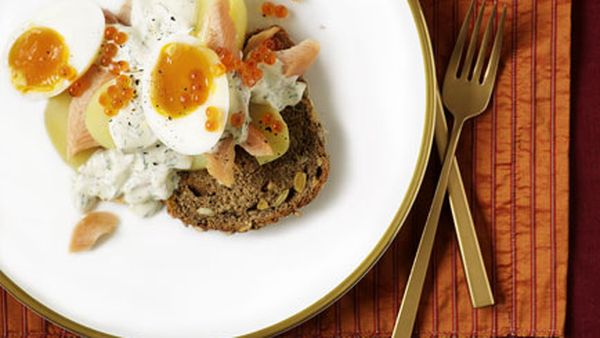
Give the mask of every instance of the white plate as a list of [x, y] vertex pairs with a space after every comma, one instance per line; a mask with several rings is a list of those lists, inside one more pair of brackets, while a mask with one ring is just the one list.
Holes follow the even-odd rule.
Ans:
[[[123, 220], [118, 232], [98, 249], [88, 254], [72, 255], [66, 251], [72, 229], [81, 216], [73, 206], [69, 191], [72, 172], [55, 153], [44, 130], [43, 115], [44, 103], [31, 103], [11, 93], [4, 78], [1, 82], [0, 142], [0, 282], [26, 304], [64, 326], [87, 335], [102, 333], [124, 336], [225, 337], [252, 333], [269, 334], [288, 328], [313, 315], [338, 297], [360, 278], [381, 254], [399, 228], [419, 186], [431, 145], [432, 129], [433, 80], [429, 48], [422, 20], [415, 1], [383, 0], [307, 0], [297, 3], [287, 2], [293, 16], [282, 22], [296, 40], [311, 37], [321, 41], [322, 53], [317, 64], [307, 75], [312, 96], [328, 131], [327, 138], [332, 167], [329, 183], [319, 197], [298, 216], [259, 231], [231, 236], [216, 232], [200, 233], [185, 227], [164, 213], [149, 220], [141, 220], [123, 208], [107, 205], [102, 208], [116, 211]], [[31, 10], [53, 0], [2, 0], [0, 4], [0, 46], [5, 47], [7, 34], [30, 15]], [[272, 23], [260, 17], [258, 7], [262, 1], [254, 0], [248, 2], [251, 30]], [[114, 1], [101, 1], [113, 9], [118, 4]]]

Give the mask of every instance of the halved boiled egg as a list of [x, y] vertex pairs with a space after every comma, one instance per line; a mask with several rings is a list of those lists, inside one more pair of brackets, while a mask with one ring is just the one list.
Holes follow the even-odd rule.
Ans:
[[210, 151], [220, 139], [225, 129], [229, 111], [229, 88], [225, 68], [214, 51], [202, 45], [199, 39], [186, 35], [174, 37], [158, 48], [154, 53], [142, 84], [144, 97], [143, 101], [147, 122], [160, 141], [177, 152], [186, 155], [198, 155]]
[[103, 39], [105, 21], [102, 9], [96, 4], [89, 0], [62, 0], [57, 2], [53, 2], [47, 7], [41, 10], [28, 22], [22, 26], [10, 38], [3, 67], [7, 68], [11, 83], [16, 90], [25, 95], [35, 98], [48, 98], [58, 95], [66, 89], [82, 75], [91, 65], [95, 60]]

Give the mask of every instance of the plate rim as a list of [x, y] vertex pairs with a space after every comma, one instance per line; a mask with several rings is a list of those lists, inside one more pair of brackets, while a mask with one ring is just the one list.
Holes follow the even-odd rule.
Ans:
[[[407, 192], [394, 218], [377, 244], [369, 254], [354, 271], [332, 290], [315, 302], [297, 313], [279, 322], [254, 332], [245, 335], [242, 337], [269, 337], [289, 330], [303, 323], [317, 315], [344, 295], [366, 275], [384, 253], [391, 244], [400, 230], [415, 200], [423, 179], [428, 163], [433, 142], [434, 128], [434, 118], [436, 91], [436, 83], [434, 61], [429, 34], [422, 8], [418, 0], [406, 0], [410, 7], [420, 42], [422, 55], [424, 61], [426, 82], [426, 103], [424, 125], [424, 129], [416, 167]], [[89, 337], [115, 337], [78, 323], [56, 312], [43, 304], [22, 289], [0, 270], [0, 286], [21, 303], [36, 313], [55, 324], [74, 333]]]

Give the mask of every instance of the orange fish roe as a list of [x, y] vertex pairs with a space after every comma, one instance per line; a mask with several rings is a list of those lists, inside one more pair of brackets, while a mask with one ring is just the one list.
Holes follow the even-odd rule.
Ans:
[[135, 92], [133, 88], [131, 79], [125, 75], [120, 75], [116, 80], [115, 84], [108, 87], [107, 91], [100, 95], [99, 102], [104, 109], [104, 113], [109, 117], [116, 116], [121, 109], [129, 105], [135, 96]]
[[282, 19], [287, 17], [289, 13], [288, 8], [282, 5], [279, 5], [275, 7], [274, 13], [275, 17]]
[[271, 113], [267, 113], [261, 118], [260, 122], [265, 125], [268, 126], [272, 124], [273, 120], [273, 115]]
[[222, 113], [220, 109], [212, 106], [207, 108], [206, 113], [207, 119], [205, 123], [205, 129], [210, 132], [214, 132], [218, 130], [219, 128], [219, 120], [221, 119]]
[[99, 64], [104, 67], [107, 67], [111, 73], [118, 76], [122, 73], [129, 71], [129, 64], [125, 61], [113, 61], [118, 52], [119, 46], [123, 46], [128, 40], [128, 36], [125, 32], [121, 32], [113, 26], [105, 28], [105, 43], [103, 44], [99, 58]]
[[117, 76], [121, 74], [121, 71], [119, 65], [117, 63], [113, 62], [109, 67], [110, 74], [117, 75]]
[[233, 127], [238, 129], [242, 127], [245, 121], [245, 117], [243, 113], [241, 113], [243, 112], [233, 113], [230, 119], [230, 122]]
[[118, 31], [115, 27], [111, 26], [105, 29], [105, 34], [104, 36], [107, 41], [109, 41], [113, 40], [118, 32]]
[[118, 61], [117, 63], [119, 67], [122, 72], [128, 72], [129, 70], [129, 63], [125, 61]]
[[276, 62], [276, 54], [269, 48], [272, 44], [272, 40], [266, 40], [249, 54], [249, 59], [257, 63], [265, 63], [271, 65]]
[[263, 3], [261, 7], [262, 14], [265, 16], [272, 16], [274, 13], [276, 5], [269, 1], [267, 1]]
[[93, 77], [97, 74], [99, 70], [97, 66], [93, 65], [85, 74], [70, 86], [68, 90], [69, 94], [73, 97], [79, 97], [83, 95], [87, 91], [91, 85]]
[[250, 53], [245, 61], [243, 61], [238, 58], [229, 51], [222, 48], [217, 49], [216, 51], [223, 65], [227, 71], [234, 71], [240, 74], [245, 85], [251, 87], [263, 78], [263, 72], [258, 66], [261, 62], [272, 66], [276, 61], [276, 56], [270, 47], [273, 47], [273, 41], [269, 39], [265, 41]]
[[268, 17], [274, 16], [274, 17], [282, 19], [287, 17], [289, 15], [289, 11], [287, 7], [283, 5], [276, 5], [272, 2], [270, 1], [266, 1], [262, 4], [261, 9], [261, 11], [263, 15], [263, 16]]
[[122, 46], [123, 45], [128, 41], [128, 36], [127, 34], [123, 32], [118, 32], [114, 39], [114, 40], [116, 43]]
[[273, 114], [270, 113], [266, 113], [259, 121], [259, 123], [263, 124], [266, 128], [270, 128], [273, 133], [279, 133], [283, 132], [284, 126], [284, 124], [280, 121], [274, 118]]
[[112, 58], [116, 56], [118, 52], [118, 47], [117, 45], [112, 43], [107, 43], [103, 48], [103, 56], [105, 57]]
[[271, 124], [271, 128], [273, 132], [277, 134], [283, 132], [284, 126], [281, 121], [275, 121]]

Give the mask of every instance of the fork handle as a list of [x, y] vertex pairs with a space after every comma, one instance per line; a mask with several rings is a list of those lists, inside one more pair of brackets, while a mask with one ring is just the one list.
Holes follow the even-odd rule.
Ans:
[[435, 192], [432, 204], [426, 221], [409, 277], [404, 293], [401, 305], [396, 321], [393, 333], [393, 338], [410, 338], [412, 333], [427, 272], [441, 212], [448, 185], [449, 177], [451, 170], [460, 135], [464, 125], [465, 119], [456, 119], [454, 124], [441, 171], [440, 176]]
[[[448, 185], [448, 193], [461, 256], [462, 260], [471, 300], [473, 307], [478, 308], [493, 305], [494, 299], [492, 290], [486, 270], [485, 264], [477, 236], [474, 222], [462, 179], [459, 166], [456, 159], [454, 157]], [[445, 154], [448, 138], [448, 128], [445, 116], [442, 102], [438, 92], [436, 115], [435, 138], [440, 158], [441, 160]]]

